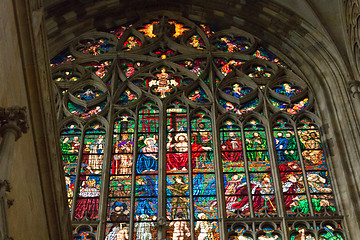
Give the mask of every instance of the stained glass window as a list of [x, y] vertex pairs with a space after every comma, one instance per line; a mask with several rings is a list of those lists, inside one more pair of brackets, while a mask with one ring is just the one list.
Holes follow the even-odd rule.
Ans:
[[336, 204], [331, 174], [326, 163], [327, 153], [312, 91], [308, 85], [279, 57], [261, 45], [258, 39], [238, 29], [221, 29], [184, 19], [175, 19], [166, 17], [153, 18], [82, 35], [51, 60], [53, 80], [59, 101], [57, 108], [61, 132], [60, 140], [68, 203], [74, 230], [74, 239], [169, 239], [200, 240], [231, 239], [261, 240], [290, 239], [345, 239], [341, 214]]

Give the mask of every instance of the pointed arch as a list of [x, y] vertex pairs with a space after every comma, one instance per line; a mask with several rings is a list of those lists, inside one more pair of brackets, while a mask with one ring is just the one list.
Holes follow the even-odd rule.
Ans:
[[[94, 81], [90, 83], [89, 77], [83, 77], [70, 87], [63, 101], [72, 101], [85, 108], [95, 105], [102, 101], [76, 99], [75, 91], [97, 82], [103, 87], [107, 102], [102, 110], [87, 117], [77, 116], [63, 103], [64, 114], [85, 123], [84, 141], [92, 124], [98, 122], [104, 125], [108, 133], [106, 138], [107, 154], [97, 154], [104, 157], [104, 168], [93, 170], [102, 171], [104, 183], [101, 187], [102, 198], [96, 197], [85, 203], [85, 210], [78, 217], [80, 196], [76, 200], [73, 220], [91, 220], [94, 227], [100, 219], [106, 226], [99, 226], [100, 238], [109, 238], [119, 231], [129, 231], [129, 238], [136, 238], [143, 234], [147, 236], [172, 239], [176, 238], [175, 224], [184, 224], [183, 234], [199, 238], [205, 236], [211, 239], [226, 239], [229, 225], [229, 234], [255, 239], [264, 237], [285, 238], [297, 232], [296, 228], [289, 230], [295, 216], [307, 223], [318, 224], [316, 218], [331, 214], [336, 218], [341, 218], [332, 201], [333, 195], [327, 168], [309, 170], [303, 152], [316, 150], [320, 154], [322, 150], [302, 148], [307, 144], [302, 131], [296, 124], [301, 124], [303, 117], [316, 116], [313, 93], [304, 80], [282, 60], [262, 45], [258, 38], [237, 29], [226, 29], [213, 33], [209, 28], [182, 18], [166, 17], [157, 18], [150, 16], [127, 28], [122, 34], [102, 40], [98, 37], [114, 33], [88, 33], [78, 38], [70, 49], [74, 59], [73, 65], [80, 64]], [[135, 96], [134, 101], [118, 102], [126, 91]], [[90, 205], [101, 204], [99, 216], [94, 217]], [[77, 189], [84, 190], [82, 176], [77, 176]], [[209, 101], [202, 102], [192, 96], [197, 92]], [[81, 160], [92, 154], [81, 152]], [[100, 41], [107, 41], [111, 44], [107, 52], [105, 43]], [[99, 55], [89, 48], [100, 49]], [[313, 184], [324, 179], [326, 184]], [[280, 125], [279, 120], [285, 119], [286, 124]], [[247, 226], [239, 224], [245, 218]], [[288, 145], [279, 145], [280, 139]], [[307, 133], [318, 130], [310, 128]], [[84, 51], [86, 41], [90, 42]], [[314, 234], [311, 229], [306, 229], [309, 233]], [[62, 84], [54, 82], [59, 88]], [[316, 132], [315, 137], [321, 134]]]

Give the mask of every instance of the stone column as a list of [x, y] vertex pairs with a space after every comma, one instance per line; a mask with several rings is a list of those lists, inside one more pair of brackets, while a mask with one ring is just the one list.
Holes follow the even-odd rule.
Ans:
[[13, 200], [8, 198], [8, 193], [10, 192], [9, 173], [9, 166], [13, 155], [14, 145], [16, 140], [20, 138], [22, 133], [26, 133], [28, 129], [27, 121], [26, 116], [26, 109], [19, 107], [11, 107], [6, 109], [0, 107], [0, 136], [2, 137], [0, 147], [0, 240], [9, 240], [13, 239], [9, 236], [7, 218], [7, 209], [13, 204]]

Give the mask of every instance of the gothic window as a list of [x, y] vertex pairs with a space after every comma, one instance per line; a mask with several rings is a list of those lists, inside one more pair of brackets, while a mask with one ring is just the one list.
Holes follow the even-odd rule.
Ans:
[[331, 178], [326, 162], [327, 152], [321, 134], [321, 120], [317, 117], [316, 104], [310, 87], [286, 63], [262, 45], [260, 40], [236, 28], [220, 29], [200, 23], [195, 23], [183, 18], [155, 17], [130, 25], [126, 25], [107, 30], [86, 33], [76, 39], [51, 61], [59, 124], [61, 131], [60, 140], [69, 208], [74, 229], [74, 239], [187, 239], [191, 240], [222, 239], [272, 240], [277, 239], [345, 239], [341, 214], [336, 204]]

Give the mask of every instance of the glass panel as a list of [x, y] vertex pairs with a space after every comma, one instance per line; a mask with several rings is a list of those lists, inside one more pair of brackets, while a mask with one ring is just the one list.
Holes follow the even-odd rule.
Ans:
[[112, 197], [123, 197], [127, 196], [130, 197], [131, 191], [131, 175], [122, 175], [118, 176], [110, 176], [109, 191], [109, 196]]
[[61, 133], [60, 140], [60, 145], [65, 176], [65, 181], [68, 201], [68, 205], [71, 212], [72, 211], [72, 207], [74, 195], [76, 175], [77, 171], [79, 154], [80, 148], [81, 142], [80, 144], [81, 138], [81, 131], [79, 127], [76, 123], [72, 122], [67, 124], [64, 129]]
[[107, 223], [106, 226], [105, 234], [106, 238], [105, 238], [106, 240], [119, 239], [129, 239], [129, 231], [130, 225], [127, 223]]
[[256, 216], [271, 215], [276, 215], [277, 209], [275, 198], [274, 194], [275, 192], [272, 179], [270, 173], [255, 173], [250, 175], [250, 183], [252, 191], [253, 201], [253, 206], [254, 212]]
[[206, 221], [207, 217], [208, 216], [204, 214], [200, 214], [200, 218], [198, 219], [201, 221], [196, 221], [195, 224], [195, 239], [202, 240], [209, 239], [213, 240], [217, 240], [220, 239], [218, 228], [218, 223], [215, 221]]
[[309, 188], [311, 202], [315, 215], [332, 215], [337, 214], [330, 177], [327, 168], [325, 158], [323, 153], [319, 130], [318, 130], [316, 125], [308, 118], [305, 118], [301, 120], [297, 129], [302, 153], [301, 154], [303, 158], [306, 173], [306, 177]]
[[130, 198], [109, 198], [108, 201], [108, 205], [107, 207], [108, 211], [107, 217], [107, 221], [116, 222], [129, 222], [130, 220]]
[[[149, 217], [145, 214], [143, 214], [140, 218], [141, 221], [142, 219], [142, 222], [135, 222], [134, 227], [134, 239], [138, 240], [145, 239], [154, 240], [152, 239], [157, 239], [157, 232], [155, 222], [149, 222]], [[156, 220], [156, 218], [152, 219], [155, 220]]]
[[74, 217], [76, 220], [80, 220], [86, 217], [90, 219], [96, 220], [98, 217], [99, 201], [100, 193], [101, 181], [99, 176], [81, 176], [79, 180], [79, 186], [78, 197], [77, 202], [75, 208], [75, 213]]
[[250, 215], [250, 209], [248, 193], [248, 188], [245, 174], [224, 174], [225, 199], [226, 204], [227, 216], [230, 217], [235, 216], [237, 212], [243, 216], [247, 216]]
[[167, 231], [167, 239], [175, 240], [179, 239], [183, 239], [186, 240], [190, 239], [191, 232], [190, 231], [190, 225], [189, 221], [185, 221], [184, 215], [182, 213], [178, 213], [175, 218], [175, 220], [171, 221], [168, 226]]

